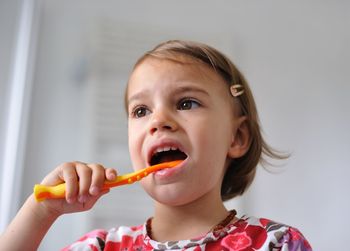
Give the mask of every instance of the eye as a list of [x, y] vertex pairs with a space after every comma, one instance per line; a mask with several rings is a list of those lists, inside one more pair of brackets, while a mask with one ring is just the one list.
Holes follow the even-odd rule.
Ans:
[[189, 110], [194, 108], [198, 108], [200, 106], [199, 102], [196, 101], [192, 99], [184, 99], [182, 100], [178, 103], [177, 108], [179, 110]]
[[150, 112], [147, 108], [143, 106], [140, 106], [135, 108], [132, 110], [132, 114], [131, 112], [132, 117], [139, 118], [143, 117], [149, 114]]

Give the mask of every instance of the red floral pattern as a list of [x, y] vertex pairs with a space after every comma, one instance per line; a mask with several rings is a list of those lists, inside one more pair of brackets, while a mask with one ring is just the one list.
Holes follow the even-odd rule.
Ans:
[[161, 243], [155, 241], [149, 238], [146, 233], [145, 225], [134, 227], [122, 227], [108, 231], [102, 230], [97, 230], [87, 234], [71, 245], [63, 250], [90, 250], [94, 251], [101, 250], [109, 251], [116, 250], [132, 250], [139, 251], [162, 250], [180, 250], [201, 251], [205, 250], [216, 251], [248, 251], [271, 250], [296, 251], [294, 250], [305, 251], [311, 251], [312, 248], [302, 234], [297, 229], [263, 218], [243, 217], [236, 222], [226, 227], [215, 233], [211, 232], [199, 238], [195, 238], [190, 240], [176, 241]]
[[233, 250], [238, 251], [243, 250], [246, 248], [250, 247], [252, 243], [252, 239], [244, 232], [240, 232], [242, 233], [234, 233], [236, 234], [226, 236], [220, 243], [220, 245], [221, 245], [229, 250]]

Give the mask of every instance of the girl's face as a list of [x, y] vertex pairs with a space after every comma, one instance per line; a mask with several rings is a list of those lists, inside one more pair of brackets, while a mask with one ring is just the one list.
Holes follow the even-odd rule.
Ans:
[[127, 96], [129, 116], [128, 120], [129, 148], [134, 168], [138, 170], [150, 165], [166, 161], [178, 159], [185, 159], [178, 167], [160, 171], [145, 178], [141, 181], [144, 188], [155, 200], [163, 204], [175, 206], [184, 205], [205, 196], [220, 196], [221, 184], [228, 157], [232, 157], [231, 150], [239, 124], [234, 111], [233, 100], [223, 79], [207, 66], [188, 61], [185, 65], [168, 60], [149, 58], [138, 65], [130, 77]]

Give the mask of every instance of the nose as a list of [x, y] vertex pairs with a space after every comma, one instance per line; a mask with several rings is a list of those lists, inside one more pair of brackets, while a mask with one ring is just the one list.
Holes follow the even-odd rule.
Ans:
[[171, 112], [170, 112], [163, 109], [159, 110], [155, 110], [153, 111], [151, 116], [152, 116], [150, 127], [150, 133], [153, 134], [160, 131], [173, 131], [177, 130], [178, 126], [176, 121]]

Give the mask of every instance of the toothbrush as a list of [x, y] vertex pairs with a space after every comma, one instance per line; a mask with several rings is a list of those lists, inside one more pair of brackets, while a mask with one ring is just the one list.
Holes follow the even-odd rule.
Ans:
[[[159, 164], [147, 167], [138, 171], [123, 175], [117, 176], [114, 181], [105, 181], [102, 189], [108, 189], [114, 187], [133, 183], [140, 180], [145, 177], [154, 172], [158, 171], [162, 169], [171, 168], [175, 167], [183, 161], [178, 160], [176, 161], [166, 162]], [[40, 202], [46, 199], [57, 199], [65, 197], [65, 190], [67, 184], [63, 183], [55, 186], [48, 186], [37, 184], [34, 187], [34, 195], [37, 202]]]

